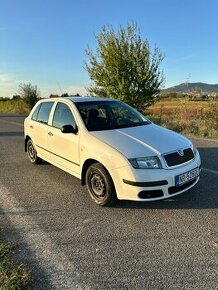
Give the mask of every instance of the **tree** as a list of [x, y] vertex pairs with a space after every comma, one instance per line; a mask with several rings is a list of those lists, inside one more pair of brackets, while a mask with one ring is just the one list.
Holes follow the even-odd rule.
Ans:
[[86, 55], [89, 61], [84, 63], [91, 80], [91, 84], [88, 89], [91, 95], [116, 98], [126, 102], [138, 109], [141, 110], [146, 106], [150, 105], [155, 101], [156, 95], [159, 91], [164, 81], [164, 77], [162, 72], [160, 69], [160, 64], [164, 58], [159, 49], [155, 47], [153, 52], [151, 51], [150, 46], [147, 40], [142, 40], [140, 31], [136, 23], [128, 24], [126, 28], [120, 27], [117, 33], [115, 32], [112, 26], [104, 26], [98, 35], [95, 35], [97, 46], [95, 53], [88, 47], [86, 50]]
[[64, 93], [60, 96], [63, 97], [69, 97], [68, 93]]
[[32, 85], [31, 83], [21, 83], [19, 86], [19, 93], [21, 97], [30, 109], [32, 109], [32, 108], [38, 100], [40, 93], [36, 85]]
[[12, 100], [20, 100], [21, 96], [20, 98], [20, 95], [13, 95]]
[[50, 94], [49, 98], [58, 98], [60, 96], [57, 94]]

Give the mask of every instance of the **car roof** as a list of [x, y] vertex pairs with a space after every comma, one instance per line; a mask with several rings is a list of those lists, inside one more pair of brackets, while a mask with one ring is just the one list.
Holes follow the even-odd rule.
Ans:
[[40, 100], [42, 101], [56, 101], [69, 100], [73, 102], [73, 103], [82, 102], [104, 101], [114, 101], [114, 99], [108, 98], [91, 97], [61, 97], [57, 98], [50, 98]]
[[71, 101], [76, 103], [77, 102], [83, 102], [98, 101], [110, 101], [115, 99], [107, 98], [91, 97], [67, 97], [64, 99], [70, 99]]

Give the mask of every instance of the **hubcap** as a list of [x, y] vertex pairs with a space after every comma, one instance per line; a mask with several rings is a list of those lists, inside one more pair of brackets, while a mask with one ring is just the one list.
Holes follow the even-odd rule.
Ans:
[[95, 173], [91, 176], [91, 184], [92, 190], [94, 194], [95, 195], [97, 196], [95, 197], [103, 197], [105, 194], [105, 184], [103, 179], [99, 174]]

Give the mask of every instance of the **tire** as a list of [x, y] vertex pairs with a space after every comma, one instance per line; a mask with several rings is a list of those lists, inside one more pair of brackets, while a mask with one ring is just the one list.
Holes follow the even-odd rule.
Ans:
[[117, 198], [115, 188], [112, 180], [111, 177], [104, 167], [99, 163], [95, 163], [91, 165], [90, 165], [86, 173], [86, 185], [89, 193], [91, 197], [95, 202], [96, 203], [101, 206], [111, 206], [115, 204], [117, 200]]
[[37, 152], [33, 143], [31, 139], [29, 139], [27, 143], [27, 154], [29, 159], [32, 164], [40, 164], [42, 163], [42, 159], [37, 156]]

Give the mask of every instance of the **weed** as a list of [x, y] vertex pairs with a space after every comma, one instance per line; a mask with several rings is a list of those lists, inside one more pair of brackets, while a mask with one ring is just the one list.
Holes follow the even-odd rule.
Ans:
[[0, 289], [3, 290], [20, 290], [29, 289], [30, 281], [30, 275], [26, 270], [23, 264], [17, 265], [12, 259], [12, 254], [14, 247], [14, 246], [10, 244], [5, 242], [0, 239]]

